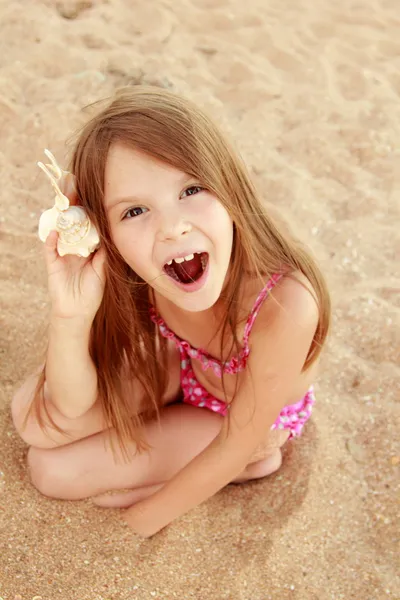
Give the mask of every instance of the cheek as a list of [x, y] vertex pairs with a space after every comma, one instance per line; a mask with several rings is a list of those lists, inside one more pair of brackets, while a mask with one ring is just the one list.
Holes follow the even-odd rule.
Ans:
[[227, 250], [231, 247], [233, 240], [233, 222], [229, 214], [223, 206], [219, 202], [219, 204], [216, 208], [214, 218], [211, 220], [214, 224], [214, 229], [220, 240], [227, 246]]
[[221, 202], [214, 197], [210, 195], [206, 201], [199, 208], [199, 217], [202, 221], [203, 227], [219, 237], [223, 235], [225, 239], [233, 236], [233, 222], [229, 214]]
[[124, 231], [122, 228], [118, 231], [111, 231], [112, 237], [116, 247], [124, 260], [138, 275], [142, 275], [149, 262], [148, 256], [150, 252], [148, 245], [148, 241], [145, 236], [140, 236], [138, 232], [134, 232], [127, 227]]

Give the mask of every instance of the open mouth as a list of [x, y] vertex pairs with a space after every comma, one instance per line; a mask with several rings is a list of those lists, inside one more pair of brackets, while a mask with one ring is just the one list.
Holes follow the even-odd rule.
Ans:
[[209, 257], [208, 253], [202, 252], [191, 254], [184, 258], [175, 259], [164, 265], [164, 270], [167, 275], [176, 281], [181, 284], [189, 284], [194, 283], [200, 279], [205, 271], [208, 263]]

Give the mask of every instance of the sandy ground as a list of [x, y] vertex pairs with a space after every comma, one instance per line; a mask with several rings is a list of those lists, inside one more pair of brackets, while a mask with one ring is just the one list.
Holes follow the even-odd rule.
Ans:
[[[399, 262], [400, 16], [398, 0], [107, 0], [58, 3], [51, 0], [0, 0], [0, 263], [0, 379], [0, 596], [5, 600], [124, 600], [153, 598], [259, 600], [378, 600], [400, 598], [398, 546], [399, 418]], [[277, 206], [312, 247], [326, 272], [334, 300], [333, 329], [317, 388], [318, 405], [303, 437], [286, 448], [284, 465], [278, 474], [260, 482], [226, 489], [149, 541], [138, 540], [122, 523], [118, 512], [95, 508], [88, 502], [61, 502], [44, 499], [30, 485], [25, 466], [26, 447], [13, 430], [8, 408], [12, 392], [39, 357], [48, 307], [45, 274], [36, 233], [39, 214], [52, 203], [49, 185], [35, 164], [48, 146], [62, 162], [68, 155], [67, 139], [84, 120], [83, 105], [110, 94], [119, 85], [140, 82], [154, 83], [184, 93], [212, 112], [239, 146], [265, 199]]]

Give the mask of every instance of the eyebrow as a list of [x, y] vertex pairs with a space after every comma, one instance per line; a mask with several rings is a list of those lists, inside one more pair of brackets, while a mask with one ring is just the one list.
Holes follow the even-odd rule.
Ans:
[[128, 197], [123, 197], [114, 199], [112, 203], [111, 203], [107, 206], [106, 207], [107, 212], [109, 212], [116, 207], [121, 204], [142, 204], [145, 202], [144, 199], [140, 199], [134, 196], [126, 196]]
[[[114, 198], [106, 208], [107, 212], [109, 212], [121, 204], [142, 204], [148, 202], [148, 200], [134, 196], [123, 196], [125, 197]], [[197, 179], [190, 175], [184, 174], [184, 176], [176, 181], [179, 187], [183, 186], [190, 181]]]

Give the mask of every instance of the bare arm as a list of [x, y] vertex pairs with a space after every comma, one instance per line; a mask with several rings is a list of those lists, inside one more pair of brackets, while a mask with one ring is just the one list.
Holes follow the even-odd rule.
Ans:
[[314, 301], [308, 291], [298, 284], [289, 281], [287, 285], [290, 293], [288, 298], [280, 298], [280, 305], [276, 306], [273, 320], [266, 319], [267, 327], [262, 328], [253, 337], [249, 363], [242, 377], [238, 394], [231, 407], [229, 429], [226, 422], [217, 438], [159, 491], [152, 496], [128, 509], [125, 514], [126, 520], [133, 530], [147, 537], [154, 534], [173, 520], [218, 492], [245, 468], [255, 450], [278, 416], [290, 395], [293, 384], [301, 372], [318, 322], [318, 311]]
[[91, 322], [79, 318], [67, 319], [54, 317], [50, 319], [49, 336], [49, 344], [45, 369], [46, 381], [52, 402], [64, 416], [71, 419], [80, 417], [92, 407], [97, 397], [97, 373], [89, 353], [89, 341]]

